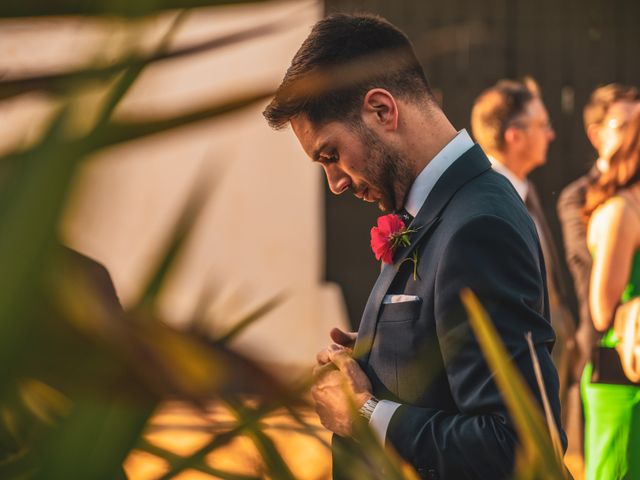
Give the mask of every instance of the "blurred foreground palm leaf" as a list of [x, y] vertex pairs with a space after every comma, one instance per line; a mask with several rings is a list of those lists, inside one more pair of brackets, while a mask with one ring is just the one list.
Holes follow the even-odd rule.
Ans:
[[[167, 260], [159, 264], [139, 307], [130, 313], [122, 311], [107, 272], [98, 264], [57, 244], [56, 233], [72, 177], [78, 164], [98, 149], [120, 142], [224, 114], [265, 98], [265, 92], [250, 93], [244, 98], [216, 105], [196, 114], [140, 126], [137, 130], [115, 125], [110, 116], [147, 64], [166, 58], [169, 41], [182, 16], [151, 56], [121, 63], [116, 69], [79, 71], [67, 77], [70, 85], [57, 84], [57, 91], [68, 94], [44, 135], [34, 146], [19, 152], [10, 152], [0, 160], [0, 309], [0, 478], [87, 479], [124, 477], [122, 462], [140, 441], [144, 426], [162, 399], [181, 398], [200, 408], [215, 397], [239, 398], [250, 393], [272, 409], [281, 404], [298, 405], [301, 401], [253, 361], [222, 344], [172, 329], [155, 318], [150, 309], [171, 262], [197, 215], [199, 204], [191, 203], [168, 248]], [[94, 124], [85, 132], [72, 128], [74, 85], [81, 79], [100, 79], [109, 88]], [[50, 2], [39, 10], [28, 2], [1, 6], [0, 13], [27, 14], [70, 13], [68, 7], [79, 8], [77, 2]], [[269, 28], [245, 32], [205, 45], [210, 50], [270, 32]], [[44, 86], [31, 78], [4, 85], [6, 95]], [[269, 465], [278, 465], [277, 450], [268, 449]], [[139, 2], [120, 2], [113, 11], [105, 7], [104, 13], [117, 13], [119, 9]], [[254, 433], [267, 448], [270, 441], [255, 427]], [[192, 463], [184, 462], [178, 471], [191, 467]], [[260, 313], [268, 312], [276, 303], [264, 307]], [[192, 4], [234, 3], [210, 1]], [[188, 53], [197, 53], [202, 48], [192, 48]]]
[[[146, 65], [162, 60], [207, 51], [268, 34], [286, 24], [260, 26], [174, 52], [168, 51], [169, 33], [158, 50], [147, 56], [132, 55], [108, 67], [89, 65], [86, 70], [0, 81], [0, 99], [35, 90], [62, 95], [62, 106], [41, 139], [34, 145], [0, 157], [0, 369], [0, 478], [66, 479], [123, 478], [122, 463], [133, 447], [164, 458], [168, 466], [165, 479], [191, 468], [223, 478], [252, 478], [209, 467], [204, 457], [247, 432], [264, 457], [264, 474], [289, 480], [293, 475], [264, 429], [262, 420], [282, 404], [292, 409], [305, 402], [299, 393], [284, 387], [254, 361], [234, 351], [228, 344], [244, 329], [278, 304], [278, 298], [267, 302], [215, 341], [172, 329], [155, 318], [151, 309], [171, 264], [198, 215], [202, 199], [197, 189], [167, 248], [167, 254], [151, 277], [136, 309], [124, 313], [103, 267], [58, 245], [56, 231], [72, 177], [78, 164], [97, 150], [222, 115], [267, 99], [273, 92], [268, 87], [173, 118], [133, 123], [113, 120], [112, 113]], [[210, 398], [222, 399], [238, 415], [233, 427], [215, 437], [189, 457], [180, 457], [147, 442], [141, 433], [161, 400], [178, 397], [201, 409]], [[1, 4], [0, 15], [104, 14], [129, 16], [148, 15], [162, 9], [244, 2], [207, 0], [176, 0], [93, 2], [58, 0], [47, 2], [29, 0]], [[360, 457], [350, 467], [364, 478], [415, 478], [415, 473], [385, 452], [365, 427]], [[528, 460], [542, 460], [541, 471], [555, 475], [560, 471], [534, 406], [523, 401], [524, 410], [517, 413]], [[98, 80], [108, 91], [95, 123], [86, 132], [71, 128], [75, 90]], [[389, 64], [378, 59], [369, 59], [361, 65], [355, 65], [341, 81], [355, 82]], [[298, 95], [326, 89], [334, 79], [313, 78]], [[314, 437], [317, 433], [293, 414], [301, 430]], [[505, 397], [519, 399], [527, 396], [516, 388]], [[251, 393], [255, 404], [248, 408], [243, 399]], [[390, 51], [385, 60], [401, 64]]]
[[31, 74], [17, 78], [0, 78], [0, 99], [5, 99], [29, 92], [37, 91], [57, 95], [64, 95], [76, 89], [85, 87], [93, 82], [102, 82], [128, 69], [138, 67], [145, 67], [161, 61], [173, 60], [192, 55], [200, 54], [226, 47], [232, 46], [278, 32], [289, 26], [290, 22], [287, 18], [262, 24], [219, 36], [205, 41], [178, 48], [166, 49], [145, 54], [141, 53], [131, 54], [107, 65], [101, 66], [88, 65], [76, 70], [58, 73], [51, 73]]
[[25, 0], [20, 2], [1, 2], [0, 7], [0, 17], [19, 17], [73, 15], [112, 15], [128, 17], [138, 17], [162, 10], [231, 5], [263, 2], [268, 0], [140, 0], [136, 1], [124, 0], [98, 1], [74, 0], [49, 0], [45, 2], [38, 0]]

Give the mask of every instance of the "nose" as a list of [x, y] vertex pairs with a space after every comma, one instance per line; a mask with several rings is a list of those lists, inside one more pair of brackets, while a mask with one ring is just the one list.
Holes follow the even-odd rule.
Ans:
[[549, 141], [553, 141], [556, 137], [555, 130], [552, 128], [554, 127], [549, 126], [548, 131], [548, 135]]
[[334, 164], [324, 166], [325, 173], [327, 178], [328, 185], [333, 194], [339, 195], [349, 188], [351, 181], [350, 177], [336, 165]]

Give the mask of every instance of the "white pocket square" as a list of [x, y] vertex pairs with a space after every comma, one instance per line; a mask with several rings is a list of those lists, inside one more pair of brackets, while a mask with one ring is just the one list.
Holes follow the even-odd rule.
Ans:
[[401, 303], [419, 301], [420, 297], [413, 295], [396, 294], [394, 295], [385, 295], [382, 303], [385, 304]]

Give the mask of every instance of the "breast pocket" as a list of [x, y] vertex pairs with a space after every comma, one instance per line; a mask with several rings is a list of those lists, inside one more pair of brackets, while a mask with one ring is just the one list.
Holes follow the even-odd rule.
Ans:
[[417, 350], [422, 337], [418, 323], [423, 300], [419, 299], [410, 301], [382, 304], [369, 360], [370, 365], [378, 378], [390, 392], [402, 399], [408, 394], [407, 387], [407, 375], [414, 369], [413, 364], [416, 360]]
[[[419, 315], [422, 301], [419, 297], [415, 296], [398, 295], [388, 296], [390, 300], [382, 304], [379, 315], [379, 323], [397, 323], [409, 321], [416, 319]], [[393, 301], [397, 297], [404, 297], [410, 299], [405, 301]]]

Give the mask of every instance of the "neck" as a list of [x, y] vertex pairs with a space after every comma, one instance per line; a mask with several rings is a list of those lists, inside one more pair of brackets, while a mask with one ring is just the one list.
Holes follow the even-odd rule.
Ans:
[[409, 141], [407, 143], [407, 158], [413, 159], [414, 180], [431, 160], [457, 135], [457, 131], [440, 109], [436, 107], [430, 107], [427, 111], [418, 116], [418, 119], [410, 122], [407, 127]]
[[496, 152], [494, 151], [489, 153], [492, 157], [503, 165], [512, 172], [515, 176], [521, 180], [526, 180], [528, 173], [529, 173], [527, 167], [520, 162], [501, 152]]

